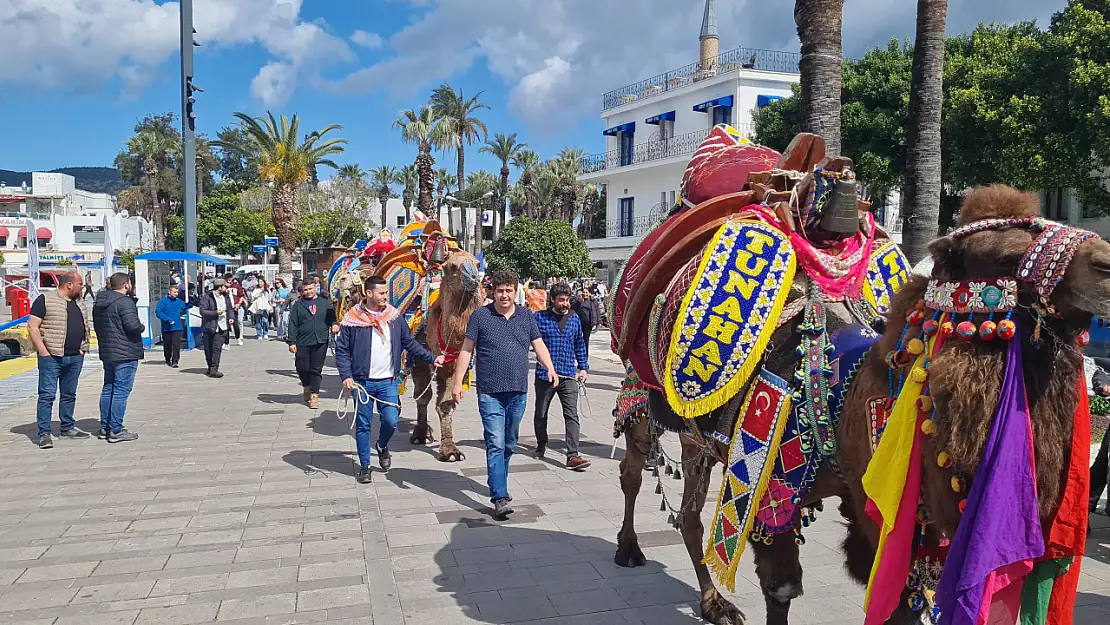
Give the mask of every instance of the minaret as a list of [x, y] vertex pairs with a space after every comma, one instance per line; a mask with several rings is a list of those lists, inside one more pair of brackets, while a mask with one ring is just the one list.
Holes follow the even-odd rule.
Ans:
[[699, 40], [700, 44], [700, 68], [702, 72], [715, 73], [719, 51], [719, 39], [713, 5], [713, 0], [705, 0], [705, 6]]

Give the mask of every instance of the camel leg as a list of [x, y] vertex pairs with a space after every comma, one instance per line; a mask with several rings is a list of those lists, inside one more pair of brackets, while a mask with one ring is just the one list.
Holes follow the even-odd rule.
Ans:
[[614, 560], [617, 565], [624, 567], [644, 566], [646, 559], [638, 544], [638, 540], [634, 527], [634, 516], [636, 500], [642, 484], [644, 469], [651, 446], [648, 420], [645, 418], [625, 431], [626, 453], [620, 464], [620, 485], [625, 498], [624, 520], [617, 537], [618, 544]]
[[450, 379], [441, 374], [436, 376], [437, 388], [437, 410], [440, 420], [441, 433], [440, 450], [438, 459], [442, 462], [457, 462], [465, 459], [465, 455], [456, 447], [453, 435], [453, 413], [457, 404], [451, 395], [448, 386]]
[[435, 441], [428, 422], [428, 407], [433, 398], [433, 391], [428, 389], [432, 382], [432, 371], [430, 367], [422, 363], [413, 365], [412, 376], [415, 393], [417, 409], [417, 420], [410, 438], [410, 443], [416, 445], [423, 445]]
[[[701, 593], [701, 610], [703, 619], [714, 625], [744, 625], [745, 617], [739, 609], [721, 595], [715, 586], [707, 566], [703, 563], [704, 553], [704, 529], [700, 514], [705, 506], [710, 480], [710, 472], [716, 460], [710, 456], [705, 456], [694, 441], [682, 434], [682, 460], [685, 470], [680, 523], [681, 534], [695, 569]], [[699, 459], [708, 460], [708, 466], [695, 461]]]

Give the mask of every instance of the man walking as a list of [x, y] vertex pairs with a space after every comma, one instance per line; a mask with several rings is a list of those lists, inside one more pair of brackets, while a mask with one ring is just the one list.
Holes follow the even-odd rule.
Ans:
[[318, 297], [316, 286], [305, 282], [302, 286], [302, 297], [295, 301], [289, 310], [289, 325], [286, 337], [290, 352], [295, 355], [295, 368], [300, 379], [304, 399], [310, 408], [317, 410], [322, 377], [322, 371], [327, 353], [329, 332], [339, 332], [336, 318], [336, 314], [329, 300]]
[[224, 279], [218, 278], [214, 281], [215, 289], [206, 293], [200, 298], [199, 309], [202, 322], [202, 336], [206, 360], [208, 369], [206, 375], [211, 378], [222, 378], [223, 374], [219, 371], [219, 367], [223, 348], [229, 338], [229, 329], [237, 325], [234, 319], [235, 309], [228, 291], [227, 283]]
[[[345, 388], [355, 395], [357, 409], [355, 438], [361, 467], [357, 479], [360, 484], [371, 483], [370, 454], [371, 423], [376, 403], [380, 422], [377, 446], [379, 465], [386, 472], [392, 464], [388, 444], [396, 429], [400, 412], [399, 381], [402, 351], [407, 350], [409, 356], [432, 364], [436, 367], [442, 366], [445, 357], [434, 355], [414, 339], [402, 313], [388, 303], [388, 290], [384, 278], [373, 276], [363, 283], [364, 296], [361, 302], [345, 312], [335, 350], [336, 365]], [[302, 290], [315, 290], [316, 284], [307, 281]]]
[[495, 507], [494, 516], [502, 520], [513, 512], [507, 485], [509, 463], [519, 436], [519, 426], [526, 407], [529, 346], [533, 349], [553, 386], [558, 386], [559, 380], [531, 310], [516, 305], [517, 277], [509, 270], [492, 273], [493, 303], [477, 309], [470, 317], [465, 338], [456, 365], [452, 388], [455, 401], [460, 402], [464, 396], [463, 379], [474, 355], [479, 410], [483, 425], [490, 496]]
[[105, 438], [110, 443], [133, 441], [139, 436], [122, 427], [128, 400], [138, 368], [138, 361], [145, 357], [142, 340], [145, 327], [139, 320], [134, 300], [130, 297], [131, 289], [130, 277], [125, 273], [116, 273], [109, 278], [108, 288], [98, 293], [94, 302], [93, 315], [94, 327], [97, 335], [99, 357], [104, 367], [104, 381], [100, 402], [100, 430], [98, 438]]
[[182, 336], [184, 330], [183, 315], [187, 307], [186, 302], [179, 298], [179, 286], [173, 283], [167, 290], [167, 295], [158, 302], [155, 313], [161, 324], [165, 362], [169, 367], [178, 368]]
[[543, 459], [548, 441], [548, 413], [551, 402], [557, 392], [560, 399], [565, 425], [565, 440], [568, 469], [583, 470], [592, 463], [579, 455], [580, 424], [577, 412], [578, 385], [569, 382], [573, 377], [584, 383], [587, 376], [588, 365], [584, 334], [579, 315], [571, 312], [571, 290], [566, 284], [560, 283], [552, 286], [549, 298], [551, 309], [539, 312], [535, 316], [542, 340], [548, 351], [557, 374], [565, 382], [556, 387], [548, 378], [546, 371], [537, 364], [535, 385], [536, 403], [534, 422], [537, 441], [535, 456]]
[[229, 330], [233, 330], [236, 341], [239, 346], [243, 346], [243, 341], [241, 333], [243, 324], [245, 323], [245, 314], [247, 306], [246, 301], [246, 291], [242, 285], [234, 278], [232, 274], [228, 273], [224, 276], [224, 281], [234, 306], [234, 312], [228, 314], [229, 319], [234, 318]]
[[579, 319], [587, 354], [588, 356], [589, 348], [589, 340], [593, 329], [597, 324], [597, 317], [595, 305], [588, 287], [582, 286], [579, 299], [575, 301], [572, 307]]
[[[1093, 513], [1099, 513], [1098, 506], [1103, 492], [1106, 488], [1110, 471], [1110, 430], [1107, 430], [1102, 439], [1099, 451], [1096, 455], [1090, 470], [1089, 511]], [[1103, 397], [1110, 397], [1110, 375], [1101, 368], [1095, 367], [1090, 384], [1091, 390], [1094, 394]], [[1108, 502], [1101, 513], [1110, 516], [1110, 502]]]
[[56, 290], [43, 293], [32, 303], [28, 323], [28, 334], [38, 354], [38, 395], [37, 406], [38, 446], [43, 449], [52, 449], [51, 420], [55, 396], [60, 393], [59, 408], [60, 434], [61, 438], [82, 439], [91, 436], [76, 427], [74, 416], [76, 393], [84, 355], [89, 349], [89, 331], [88, 310], [81, 295], [84, 287], [83, 280], [78, 273], [67, 272], [58, 274]]

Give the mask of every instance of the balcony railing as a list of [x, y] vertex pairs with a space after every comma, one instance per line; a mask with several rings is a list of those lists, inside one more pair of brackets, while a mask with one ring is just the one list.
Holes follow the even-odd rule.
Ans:
[[656, 95], [725, 73], [745, 69], [782, 73], [799, 73], [800, 53], [747, 48], [738, 48], [719, 54], [715, 65], [697, 62], [603, 94], [603, 111], [633, 102], [639, 99]]
[[[625, 154], [619, 149], [583, 157], [581, 161], [581, 172], [585, 174], [690, 154], [694, 153], [709, 133], [707, 129], [663, 139], [654, 139], [634, 146], [631, 154]], [[736, 127], [742, 136], [750, 138], [754, 135], [754, 127], [750, 124], [744, 124]]]
[[606, 237], [632, 237], [645, 236], [658, 224], [654, 224], [649, 216], [642, 216], [640, 217], [634, 217], [630, 222], [626, 220], [607, 220], [606, 225]]

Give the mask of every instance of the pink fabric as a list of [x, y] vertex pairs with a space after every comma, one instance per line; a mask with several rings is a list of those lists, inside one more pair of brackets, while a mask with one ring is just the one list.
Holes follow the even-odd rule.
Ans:
[[987, 581], [982, 605], [978, 618], [977, 625], [1015, 625], [1019, 616], [1023, 581], [1035, 565], [1031, 559], [1013, 563], [991, 573]]

